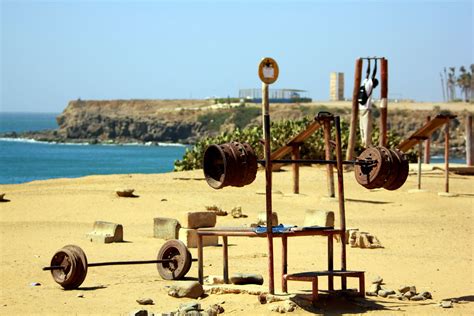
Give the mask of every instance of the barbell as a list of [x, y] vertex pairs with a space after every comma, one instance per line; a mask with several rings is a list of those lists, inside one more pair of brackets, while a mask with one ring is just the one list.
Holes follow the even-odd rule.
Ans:
[[[203, 168], [206, 181], [208, 185], [215, 189], [219, 189], [228, 186], [232, 186], [241, 187], [252, 183], [256, 177], [258, 163], [265, 164], [265, 160], [258, 160], [255, 152], [248, 143], [241, 143], [235, 141], [222, 144], [213, 144], [207, 147], [204, 153]], [[356, 181], [361, 185], [369, 189], [381, 188], [382, 187], [388, 190], [395, 190], [401, 187], [407, 179], [409, 166], [407, 156], [397, 149], [389, 149], [385, 147], [371, 147], [364, 150], [355, 160], [341, 162], [344, 164], [350, 164], [355, 166], [354, 170]], [[296, 163], [337, 164], [336, 160], [298, 159], [300, 160], [284, 159], [272, 160], [272, 163]]]
[[156, 263], [158, 272], [163, 279], [168, 280], [174, 280], [181, 279], [189, 272], [192, 262], [198, 260], [192, 258], [191, 254], [183, 242], [179, 240], [168, 240], [159, 250], [156, 260], [134, 261], [119, 261], [111, 262], [89, 263], [84, 252], [79, 246], [73, 245], [67, 245], [57, 251], [53, 256], [49, 266], [43, 268], [44, 271], [50, 271], [55, 282], [62, 286], [66, 290], [76, 289], [82, 284], [86, 277], [88, 268], [93, 267], [117, 265], [126, 265], [147, 264]]

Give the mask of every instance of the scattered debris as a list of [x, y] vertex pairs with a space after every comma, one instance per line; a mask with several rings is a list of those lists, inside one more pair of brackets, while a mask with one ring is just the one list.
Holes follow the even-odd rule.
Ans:
[[5, 197], [6, 193], [0, 193], [0, 202], [8, 202], [9, 200], [4, 198], [4, 195]]
[[264, 281], [262, 275], [258, 274], [248, 274], [236, 273], [231, 276], [230, 279], [231, 282], [236, 285], [240, 285], [253, 284], [262, 285]]
[[247, 218], [248, 216], [242, 213], [242, 209], [241, 206], [237, 206], [233, 208], [232, 209], [230, 212], [233, 218]]
[[142, 299], [137, 299], [136, 302], [141, 305], [154, 305], [154, 301], [150, 298], [140, 298]]
[[148, 316], [148, 311], [146, 310], [136, 310], [131, 312], [130, 311], [129, 316]]
[[76, 296], [79, 298], [84, 298], [84, 294], [82, 293], [78, 293]]
[[381, 286], [383, 280], [379, 275], [373, 280], [371, 285], [366, 293], [367, 296], [377, 296], [384, 297], [392, 299], [418, 301], [432, 299], [431, 293], [426, 291], [417, 294], [416, 286], [412, 285], [404, 285], [399, 287], [395, 290], [388, 289]]
[[135, 189], [118, 189], [117, 188], [116, 193], [119, 197], [124, 197], [133, 198], [138, 197], [138, 196], [134, 194]]
[[261, 290], [242, 289], [223, 286], [207, 286], [205, 290], [205, 293], [210, 295], [213, 294], [219, 295], [224, 294], [240, 294], [259, 295], [267, 293]]
[[165, 198], [163, 198], [159, 201], [164, 202], [169, 201]]
[[258, 295], [258, 299], [260, 303], [261, 304], [262, 304], [285, 301], [290, 299], [290, 296], [278, 296], [267, 293], [260, 293], [262, 294]]
[[31, 287], [41, 286], [41, 283], [37, 282], [33, 282], [31, 283], [30, 284]]
[[188, 302], [190, 303], [186, 303], [180, 304], [180, 305], [178, 309], [178, 313], [185, 313], [193, 311], [202, 311], [201, 306], [198, 302]]
[[445, 300], [441, 301], [439, 306], [443, 308], [452, 308], [453, 306], [453, 304], [451, 300]]
[[287, 300], [285, 303], [278, 305], [269, 306], [269, 309], [272, 311], [280, 313], [286, 313], [295, 311], [297, 305], [294, 302]]
[[[377, 237], [367, 232], [361, 232], [356, 229], [351, 229], [346, 232], [346, 243], [351, 245], [351, 247], [356, 248], [356, 247], [361, 248], [366, 248], [370, 249], [379, 248], [384, 248]], [[335, 239], [339, 242], [341, 240], [338, 238]]]
[[228, 213], [227, 212], [222, 210], [222, 208], [221, 208], [216, 205], [212, 205], [210, 206], [205, 206], [206, 210], [209, 211], [215, 212], [217, 216], [227, 216]]
[[[257, 221], [256, 225], [259, 226], [259, 225], [264, 226], [266, 226], [266, 222], [267, 220], [266, 216], [266, 212], [260, 212], [257, 217]], [[277, 212], [272, 212], [272, 226], [278, 226], [279, 222], [278, 220], [278, 216]]]
[[204, 291], [202, 285], [197, 281], [180, 281], [182, 282], [177, 282], [171, 286], [168, 292], [168, 295], [179, 298], [183, 297], [187, 297], [196, 299], [204, 294]]
[[206, 283], [213, 285], [218, 284], [224, 284], [224, 280], [222, 276], [213, 275], [209, 275], [206, 279]]

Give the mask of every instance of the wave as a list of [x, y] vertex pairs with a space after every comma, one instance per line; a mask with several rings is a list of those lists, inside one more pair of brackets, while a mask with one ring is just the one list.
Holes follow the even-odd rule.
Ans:
[[[33, 143], [42, 144], [64, 145], [67, 146], [88, 146], [93, 144], [87, 142], [65, 142], [47, 141], [43, 141], [34, 139], [26, 138], [12, 138], [0, 137], [0, 141], [9, 142]], [[164, 143], [160, 142], [156, 143], [152, 142], [147, 142], [143, 143], [139, 142], [133, 142], [129, 143], [98, 143], [92, 145], [99, 146], [149, 146], [172, 147], [186, 147], [186, 144], [176, 143]]]

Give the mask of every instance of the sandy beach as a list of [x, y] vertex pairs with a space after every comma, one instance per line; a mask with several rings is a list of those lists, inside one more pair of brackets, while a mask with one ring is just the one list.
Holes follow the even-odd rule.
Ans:
[[[263, 172], [259, 171], [255, 182], [243, 188], [211, 189], [203, 179], [202, 170], [186, 172], [146, 175], [89, 176], [84, 178], [47, 180], [15, 185], [0, 185], [0, 193], [4, 192], [9, 202], [0, 203], [1, 270], [0, 315], [22, 314], [124, 314], [142, 308], [135, 300], [145, 297], [153, 298], [155, 306], [143, 306], [153, 313], [175, 311], [179, 305], [193, 300], [168, 297], [166, 287], [174, 282], [161, 280], [154, 265], [91, 268], [84, 283], [78, 290], [65, 291], [41, 268], [47, 265], [55, 251], [67, 244], [75, 244], [83, 248], [90, 262], [154, 259], [164, 241], [153, 237], [153, 217], [178, 217], [186, 211], [204, 211], [206, 205], [217, 205], [227, 210], [239, 205], [248, 217], [237, 219], [227, 216], [217, 218], [217, 226], [241, 226], [254, 222], [258, 213], [264, 211], [265, 203], [264, 195], [257, 194], [265, 189]], [[415, 192], [417, 177], [412, 173], [403, 187], [396, 191], [368, 190], [358, 185], [350, 172], [344, 173], [347, 226], [369, 232], [379, 238], [384, 248], [378, 249], [347, 248], [348, 269], [366, 271], [367, 288], [374, 277], [381, 276], [388, 288], [397, 288], [401, 285], [415, 285], [419, 292], [430, 291], [434, 299], [416, 302], [370, 297], [358, 302], [325, 298], [312, 309], [302, 306], [292, 314], [327, 313], [356, 313], [431, 315], [444, 313], [454, 315], [474, 313], [473, 254], [473, 226], [474, 177], [454, 175], [450, 176], [450, 190], [457, 197], [444, 197], [437, 194], [445, 189], [442, 171], [429, 171], [422, 178], [422, 192]], [[333, 210], [337, 216], [337, 202], [327, 198], [325, 169], [320, 167], [302, 167], [301, 172], [300, 195], [292, 194], [291, 170], [287, 166], [283, 172], [274, 173], [273, 206], [283, 224], [303, 225], [305, 209]], [[266, 238], [229, 238], [229, 273], [261, 273], [266, 281], [260, 289], [265, 292], [268, 288]], [[319, 237], [289, 238], [289, 272], [326, 269], [326, 241]], [[268, 304], [261, 305], [254, 294], [212, 294], [199, 301], [204, 306], [223, 302], [225, 314], [246, 315], [272, 314]], [[123, 224], [125, 242], [108, 244], [92, 243], [85, 237], [96, 219]], [[204, 273], [222, 275], [222, 247], [206, 247], [205, 252]], [[275, 269], [277, 293], [281, 293], [280, 274], [280, 239], [275, 239]], [[311, 284], [304, 282], [289, 282], [289, 292], [307, 294]], [[114, 190], [123, 187], [134, 188], [138, 198], [118, 198]], [[438, 306], [442, 299], [458, 298], [453, 308], [443, 309]], [[197, 263], [193, 263], [187, 278], [197, 278]], [[335, 266], [339, 267], [339, 244], [335, 243]], [[190, 249], [193, 257], [197, 257], [196, 249]], [[348, 287], [357, 287], [351, 280]], [[320, 287], [326, 288], [325, 278]], [[30, 286], [37, 281], [41, 286]]]

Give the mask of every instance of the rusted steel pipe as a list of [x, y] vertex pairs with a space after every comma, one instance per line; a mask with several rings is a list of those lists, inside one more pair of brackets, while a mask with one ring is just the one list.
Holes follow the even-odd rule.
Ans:
[[359, 88], [361, 84], [362, 59], [358, 58], [355, 63], [354, 86], [353, 90], [351, 119], [348, 146], [346, 153], [346, 160], [351, 160], [354, 156], [354, 152], [356, 136], [356, 132], [358, 119], [358, 113], [359, 109], [358, 104], [358, 98]]

